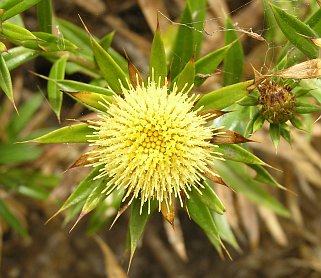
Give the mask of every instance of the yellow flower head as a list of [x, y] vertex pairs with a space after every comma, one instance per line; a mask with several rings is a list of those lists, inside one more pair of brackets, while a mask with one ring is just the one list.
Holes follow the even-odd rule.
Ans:
[[198, 115], [192, 108], [198, 97], [190, 96], [185, 92], [178, 92], [175, 86], [169, 95], [167, 84], [160, 86], [150, 79], [145, 85], [135, 87], [131, 86], [127, 89], [123, 88], [123, 96], [115, 96], [113, 103], [106, 107], [106, 113], [100, 115], [100, 120], [91, 125], [94, 130], [94, 139], [90, 140], [92, 146], [97, 147], [88, 154], [93, 166], [102, 166], [101, 173], [97, 178], [105, 176], [111, 177], [106, 188], [109, 193], [116, 188], [125, 190], [124, 200], [130, 198], [129, 203], [135, 198], [141, 198], [141, 207], [147, 201], [149, 205], [151, 200], [157, 200], [160, 208], [162, 204], [171, 205], [174, 197], [179, 199], [182, 206], [182, 194], [188, 196], [188, 191], [194, 188], [202, 187], [201, 181], [204, 173], [210, 172], [215, 159], [210, 141], [213, 135], [214, 128], [206, 125], [206, 117]]

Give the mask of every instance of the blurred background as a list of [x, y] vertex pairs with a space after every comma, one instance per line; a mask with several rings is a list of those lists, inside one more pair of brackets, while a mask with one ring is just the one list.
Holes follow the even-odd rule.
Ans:
[[[46, 81], [34, 76], [31, 71], [48, 76], [51, 65], [47, 60], [39, 57], [25, 64], [12, 72], [15, 100], [20, 112], [19, 117], [5, 96], [1, 93], [0, 116], [0, 210], [10, 209], [17, 222], [13, 221], [14, 230], [0, 217], [1, 277], [45, 278], [72, 277], [125, 277], [128, 261], [124, 255], [128, 217], [122, 216], [110, 231], [108, 222], [116, 211], [104, 211], [104, 220], [96, 220], [87, 216], [69, 233], [73, 222], [65, 224], [64, 215], [59, 215], [46, 225], [45, 221], [54, 214], [78, 182], [88, 174], [88, 168], [75, 169], [65, 172], [87, 147], [86, 145], [51, 145], [41, 146], [12, 144], [31, 134], [63, 125], [69, 120], [88, 116], [89, 111], [69, 98], [64, 98], [60, 125], [46, 100]], [[271, 173], [290, 191], [270, 191], [290, 210], [291, 218], [281, 218], [265, 208], [257, 206], [243, 196], [237, 195], [227, 188], [220, 187], [217, 192], [227, 208], [227, 218], [240, 245], [240, 250], [227, 246], [234, 260], [221, 260], [204, 234], [188, 217], [184, 211], [179, 212], [180, 223], [176, 223], [176, 241], [172, 242], [173, 231], [163, 221], [159, 214], [153, 215], [147, 228], [141, 245], [136, 252], [129, 273], [131, 277], [321, 277], [321, 140], [321, 126], [318, 121], [313, 125], [312, 134], [293, 130], [293, 146], [281, 141], [277, 154], [267, 134], [267, 129], [263, 129], [251, 138], [259, 142], [251, 145], [256, 154], [275, 168]], [[112, 47], [123, 55], [124, 51], [143, 74], [148, 72], [148, 56], [158, 15], [161, 32], [168, 37], [179, 20], [179, 16], [185, 4], [185, 0], [108, 0], [55, 0], [53, 6], [56, 16], [70, 21], [81, 27], [78, 13], [95, 36], [101, 37], [112, 31], [116, 31]], [[280, 32], [274, 32], [271, 40], [271, 28], [266, 27], [263, 1], [219, 0], [208, 0], [207, 18], [203, 30], [195, 30], [204, 33], [202, 53], [205, 54], [224, 45], [224, 18], [229, 15], [238, 28], [245, 54], [244, 71], [244, 80], [254, 77], [251, 65], [262, 73], [268, 72], [285, 42]], [[297, 0], [278, 3], [284, 8], [303, 19], [310, 10], [311, 0]], [[222, 86], [222, 71], [218, 71], [203, 84], [202, 91], [211, 90]], [[37, 30], [36, 9], [30, 9], [22, 15], [29, 30]], [[88, 224], [95, 226], [96, 221], [98, 226], [102, 226], [95, 235], [88, 235]], [[84, 82], [89, 81], [85, 75], [76, 74], [67, 78]], [[63, 36], [58, 25], [52, 27], [57, 36]]]

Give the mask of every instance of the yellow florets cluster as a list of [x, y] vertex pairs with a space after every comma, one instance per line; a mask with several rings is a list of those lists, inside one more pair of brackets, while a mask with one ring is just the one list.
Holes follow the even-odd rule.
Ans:
[[161, 86], [150, 80], [146, 86], [142, 85], [135, 88], [123, 89], [123, 96], [115, 96], [113, 103], [106, 107], [106, 113], [100, 115], [100, 120], [90, 126], [95, 130], [93, 136], [96, 138], [91, 140], [91, 145], [97, 147], [89, 153], [93, 166], [103, 165], [101, 173], [97, 178], [108, 175], [110, 179], [107, 185], [108, 191], [118, 188], [123, 188], [125, 192], [124, 200], [130, 197], [130, 202], [135, 198], [140, 198], [142, 206], [145, 202], [150, 203], [151, 200], [158, 200], [159, 206], [164, 202], [168, 207], [173, 201], [173, 197], [179, 198], [182, 205], [182, 192], [188, 196], [188, 191], [193, 187], [201, 186], [200, 182], [204, 173], [209, 171], [208, 166], [213, 164], [215, 157], [212, 156], [212, 145], [210, 141], [213, 135], [213, 128], [206, 125], [206, 118], [198, 115], [192, 108], [197, 98], [181, 92], [177, 92], [176, 86], [169, 95], [167, 85]]

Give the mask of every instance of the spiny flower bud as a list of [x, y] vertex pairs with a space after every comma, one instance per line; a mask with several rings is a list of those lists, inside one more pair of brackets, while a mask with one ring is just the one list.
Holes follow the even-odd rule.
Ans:
[[275, 83], [271, 80], [267, 79], [257, 86], [260, 93], [259, 103], [261, 107], [260, 108], [260, 112], [263, 117], [269, 122], [273, 124], [285, 123], [294, 116], [295, 110], [295, 95], [291, 92], [289, 87], [280, 85]]

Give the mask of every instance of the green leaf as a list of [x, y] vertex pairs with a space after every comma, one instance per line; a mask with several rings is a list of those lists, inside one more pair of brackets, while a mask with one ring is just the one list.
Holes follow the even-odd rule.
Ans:
[[275, 18], [280, 28], [284, 34], [292, 44], [298, 48], [299, 50], [310, 58], [317, 58], [319, 53], [318, 48], [310, 39], [301, 35], [304, 35], [310, 37], [316, 37], [316, 35], [312, 28], [308, 25], [302, 22], [293, 16], [289, 14], [280, 8], [270, 3], [270, 6], [273, 12]]
[[51, 144], [72, 143], [88, 143], [88, 139], [87, 135], [91, 135], [93, 133], [93, 129], [88, 126], [88, 124], [82, 123], [83, 124], [78, 124], [64, 127], [53, 131], [49, 133], [34, 139], [30, 141], [32, 142], [41, 143]]
[[42, 0], [19, 0], [21, 1], [14, 0], [12, 1], [8, 0], [4, 2], [3, 1], [0, 5], [0, 9], [2, 9], [6, 10], [4, 14], [2, 15], [1, 20], [4, 21], [12, 17], [21, 13], [26, 10], [35, 5], [41, 1], [44, 1]]
[[205, 80], [216, 70], [218, 66], [223, 60], [227, 52], [230, 48], [232, 44], [229, 44], [206, 55], [195, 62], [195, 69], [196, 73], [195, 82], [195, 86], [199, 86], [202, 85]]
[[225, 215], [221, 215], [216, 213], [211, 214], [213, 215], [214, 222], [216, 226], [220, 237], [227, 242], [237, 250], [240, 251], [240, 248], [234, 235], [229, 224]]
[[275, 148], [276, 150], [279, 144], [280, 138], [280, 128], [279, 124], [272, 124], [271, 122], [269, 129], [269, 133], [273, 144]]
[[263, 183], [280, 188], [281, 189], [286, 189], [281, 184], [277, 182], [267, 170], [260, 165], [256, 164], [250, 164], [249, 166], [256, 171], [257, 176], [256, 174], [255, 180], [256, 180]]
[[92, 36], [90, 38], [94, 56], [103, 76], [108, 83], [108, 84], [114, 92], [119, 93], [122, 91], [121, 86], [122, 85], [125, 87], [129, 86], [128, 85], [128, 81], [126, 75], [121, 68], [114, 60], [110, 55], [110, 54], [103, 49]]
[[199, 195], [201, 201], [210, 209], [217, 213], [222, 214], [225, 212], [225, 208], [223, 204], [215, 192], [210, 184], [206, 181], [203, 182], [204, 188], [200, 188], [200, 190], [202, 194]]
[[62, 90], [68, 92], [88, 92], [100, 94], [108, 96], [112, 96], [115, 94], [109, 89], [107, 89], [102, 87], [89, 84], [76, 81], [72, 80], [55, 80], [55, 81], [60, 88]]
[[83, 53], [89, 57], [92, 57], [93, 54], [92, 49], [90, 46], [90, 40], [86, 31], [85, 30], [70, 22], [59, 18], [56, 18], [57, 21], [59, 30], [65, 38], [73, 43], [78, 46], [80, 52]]
[[217, 161], [215, 167], [215, 168], [226, 183], [234, 190], [245, 195], [248, 198], [259, 205], [263, 205], [277, 213], [277, 214], [285, 217], [289, 217], [289, 213], [287, 209], [277, 200], [268, 193], [261, 189], [260, 184], [256, 181], [253, 178], [246, 170], [243, 165], [237, 162], [233, 162], [229, 161], [224, 163]]
[[295, 109], [296, 113], [301, 114], [307, 114], [317, 112], [321, 110], [321, 106], [310, 103], [300, 102], [296, 102], [296, 107]]
[[[78, 50], [78, 47], [71, 42], [65, 39], [61, 36], [55, 36], [51, 34], [43, 32], [33, 32], [34, 35], [36, 35], [37, 39], [34, 43], [35, 44], [34, 49], [38, 49], [46, 52], [67, 51], [71, 51]], [[30, 47], [32, 46], [31, 44]]]
[[265, 120], [263, 116], [260, 114], [259, 114], [253, 125], [253, 133], [257, 131], [262, 128], [263, 125]]
[[101, 167], [96, 167], [73, 191], [72, 193], [59, 210], [52, 217], [52, 218], [59, 214], [61, 212], [71, 207], [76, 205], [81, 202], [87, 199], [92, 192], [101, 181], [99, 180], [101, 179], [94, 180], [95, 177], [99, 175]]
[[13, 105], [14, 105], [13, 90], [11, 78], [10, 73], [3, 56], [1, 52], [0, 54], [0, 87], [7, 96]]
[[304, 128], [304, 127], [301, 121], [296, 117], [292, 117], [290, 120], [291, 123], [295, 128], [303, 130]]
[[23, 237], [27, 237], [28, 235], [27, 231], [26, 230], [15, 216], [9, 209], [5, 203], [1, 198], [0, 201], [0, 217], [4, 219], [19, 235]]
[[19, 114], [14, 114], [16, 115], [12, 116], [7, 126], [6, 125], [6, 130], [10, 138], [16, 138], [21, 131], [26, 127], [29, 122], [41, 105], [43, 101], [43, 96], [40, 94], [35, 94], [27, 100], [24, 104], [19, 107]]
[[243, 72], [244, 54], [241, 42], [238, 39], [237, 33], [235, 32], [235, 28], [231, 19], [228, 16], [225, 21], [225, 27], [226, 31], [224, 32], [225, 44], [227, 45], [237, 40], [230, 48], [225, 56], [224, 61], [224, 84], [225, 86], [233, 84], [240, 82]]
[[110, 103], [112, 102], [113, 98], [112, 96], [107, 96], [100, 94], [88, 92], [77, 92], [73, 93], [66, 93], [74, 99], [88, 108], [94, 111], [98, 112], [100, 111], [105, 113], [107, 109], [106, 106]]
[[194, 52], [195, 59], [196, 61], [199, 57], [203, 40], [204, 20], [205, 22], [206, 12], [206, 7], [207, 1], [205, 0], [197, 0], [199, 1], [191, 0], [187, 0], [187, 4], [189, 5], [192, 18], [193, 26], [195, 30], [193, 30], [193, 39], [195, 51]]
[[236, 103], [242, 106], [256, 106], [259, 102], [258, 98], [252, 95], [247, 95], [249, 96], [246, 96]]
[[107, 51], [110, 47], [114, 36], [115, 32], [110, 32], [110, 33], [106, 35], [102, 38], [99, 40], [99, 44]]
[[281, 124], [280, 127], [280, 134], [290, 145], [292, 142], [292, 140], [289, 127], [287, 124]]
[[[131, 212], [129, 224], [129, 229], [130, 251], [130, 261], [131, 261], [137, 246], [142, 235], [146, 224], [150, 216], [149, 212], [148, 211], [147, 204], [146, 202], [142, 208], [141, 207], [141, 200], [139, 199], [134, 198], [131, 205]], [[151, 205], [151, 212], [156, 208], [157, 204], [156, 202], [152, 202]]]
[[40, 31], [50, 33], [52, 33], [52, 25], [53, 27], [52, 20], [52, 1], [50, 0], [41, 0], [37, 5], [37, 16], [38, 22], [40, 29]]
[[51, 105], [60, 123], [60, 112], [62, 104], [63, 96], [63, 94], [60, 89], [57, 85], [58, 84], [52, 80], [60, 80], [64, 79], [67, 59], [68, 59], [67, 56], [63, 56], [54, 63], [51, 69], [49, 74], [49, 78], [47, 87], [48, 93], [49, 102]]
[[183, 69], [175, 79], [173, 82], [174, 85], [176, 82], [177, 87], [177, 91], [180, 92], [186, 93], [189, 92], [194, 83], [195, 71], [195, 65], [193, 57], [185, 66]]
[[193, 29], [192, 31], [193, 26], [192, 21], [193, 23], [192, 14], [190, 9], [190, 5], [187, 3], [181, 15], [180, 22], [181, 24], [179, 25], [175, 40], [172, 46], [170, 64], [171, 64], [170, 73], [171, 80], [174, 80], [175, 78], [185, 66], [188, 62], [192, 56], [195, 48], [194, 42]]
[[33, 50], [31, 50], [21, 46], [17, 47], [16, 47], [9, 49], [7, 53], [2, 54], [4, 58], [8, 68], [10, 71], [17, 68], [22, 65], [31, 60], [37, 57], [38, 57], [38, 53]]
[[209, 109], [217, 109], [221, 110], [233, 104], [241, 99], [248, 94], [247, 88], [253, 84], [253, 80], [243, 82], [224, 87], [208, 93], [201, 97], [197, 103], [194, 109], [199, 109], [202, 105], [204, 110]]
[[81, 215], [85, 215], [87, 214], [98, 206], [107, 196], [107, 194], [102, 192], [106, 189], [108, 180], [104, 179], [101, 179], [97, 180], [97, 185], [92, 191], [86, 200], [81, 212]]
[[159, 26], [158, 26], [153, 39], [150, 56], [149, 65], [149, 73], [150, 77], [154, 79], [157, 84], [165, 82], [165, 81], [167, 77], [167, 71], [166, 56], [165, 51], [164, 44], [161, 37], [159, 29]]
[[267, 164], [256, 156], [242, 147], [238, 145], [234, 144], [227, 144], [225, 145], [219, 145], [219, 150], [222, 154], [224, 159], [249, 164], [261, 165], [266, 166]]
[[216, 226], [211, 213], [209, 209], [202, 201], [200, 197], [200, 193], [195, 190], [191, 190], [189, 193], [189, 197], [186, 201], [188, 212], [193, 221], [200, 226], [200, 227], [205, 233], [210, 241], [216, 249], [222, 257], [222, 249], [223, 243], [222, 243]]

